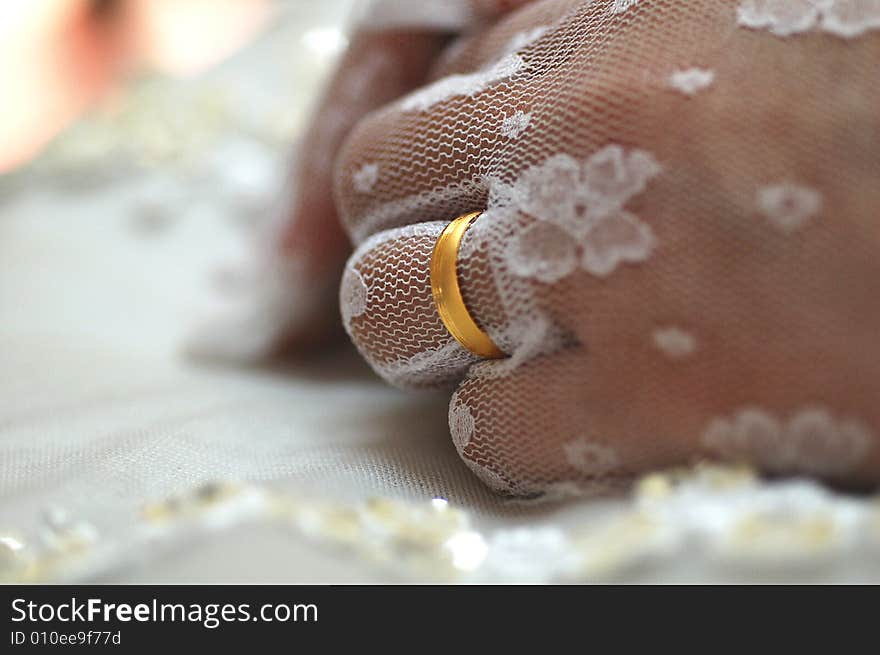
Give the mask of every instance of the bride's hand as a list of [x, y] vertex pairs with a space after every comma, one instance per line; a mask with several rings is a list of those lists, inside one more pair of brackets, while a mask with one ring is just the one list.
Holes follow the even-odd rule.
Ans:
[[[880, 252], [880, 3], [838, 0], [823, 7], [806, 0], [705, 0], [673, 3], [648, 0], [535, 0], [487, 23], [449, 44], [435, 32], [382, 31], [357, 37], [329, 92], [325, 111], [304, 143], [299, 195], [278, 245], [306, 260], [311, 288], [330, 288], [347, 254], [346, 232], [358, 247], [345, 269], [341, 291], [343, 322], [356, 345], [379, 374], [400, 387], [454, 387], [449, 416], [451, 436], [464, 461], [495, 489], [518, 494], [600, 489], [653, 468], [677, 465], [705, 457], [747, 462], [771, 474], [803, 473], [857, 485], [880, 479]], [[436, 237], [453, 218], [476, 209], [485, 211], [465, 236], [457, 264], [463, 296], [470, 313], [510, 358], [482, 362], [450, 338], [433, 304], [428, 268]]]
[[[759, 2], [571, 2], [552, 0], [532, 4], [489, 28], [454, 44], [431, 75], [432, 83], [364, 118], [349, 137], [335, 169], [338, 206], [344, 225], [359, 247], [347, 266], [341, 293], [345, 326], [367, 360], [389, 382], [410, 387], [457, 386], [450, 407], [450, 433], [464, 461], [494, 487], [522, 495], [620, 480], [652, 468], [676, 465], [704, 457], [744, 461], [772, 474], [802, 473], [849, 483], [871, 483], [880, 477], [880, 181], [880, 31], [880, 4], [814, 16], [811, 3], [781, 3]], [[481, 362], [453, 341], [437, 316], [427, 270], [436, 238], [450, 220], [469, 210], [486, 210], [465, 236], [458, 266], [463, 295], [471, 314], [511, 358]]]

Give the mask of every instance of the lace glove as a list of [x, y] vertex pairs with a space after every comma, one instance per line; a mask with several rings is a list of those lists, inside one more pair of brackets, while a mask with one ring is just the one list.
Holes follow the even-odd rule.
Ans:
[[[456, 386], [449, 413], [451, 435], [464, 461], [496, 489], [519, 494], [602, 489], [651, 468], [677, 465], [702, 457], [745, 461], [773, 474], [802, 473], [854, 484], [876, 482], [880, 468], [880, 131], [880, 32], [880, 3], [765, 2], [572, 2], [553, 0], [531, 4], [489, 28], [455, 43], [432, 72], [430, 84], [364, 119], [348, 139], [335, 171], [340, 215], [358, 246], [341, 285], [346, 329], [379, 374], [402, 387]], [[473, 316], [511, 358], [480, 362], [448, 336], [432, 303], [427, 264], [440, 231], [455, 215], [486, 209], [464, 238], [458, 266], [463, 295]]]
[[[476, 28], [440, 50], [442, 40], [426, 35], [402, 45], [384, 65], [399, 67], [401, 84], [387, 82], [387, 76], [354, 72], [368, 57], [389, 50], [356, 41], [329, 96], [339, 95], [344, 82], [382, 79], [388, 84], [338, 121], [333, 138], [319, 130], [308, 139], [311, 190], [304, 189], [282, 243], [293, 252], [298, 239], [328, 261], [327, 278], [344, 256], [343, 235], [326, 227], [334, 222], [324, 183], [331, 175], [318, 139], [340, 141], [352, 126], [332, 170], [340, 222], [358, 247], [348, 262], [340, 289], [344, 326], [375, 371], [399, 387], [454, 388], [449, 414], [451, 436], [464, 461], [493, 488], [516, 495], [603, 491], [650, 469], [704, 458], [743, 461], [771, 474], [807, 474], [855, 486], [876, 482], [880, 476], [880, 4], [876, 0], [700, 0], [681, 4], [656, 0], [536, 0]], [[427, 268], [434, 243], [447, 222], [468, 211], [485, 210], [466, 235], [457, 261], [464, 300], [476, 320], [510, 357], [482, 362], [450, 338], [434, 307]], [[428, 76], [408, 95], [390, 100]]]
[[[235, 282], [224, 286], [224, 294], [216, 299], [214, 313], [197, 328], [189, 339], [188, 350], [198, 357], [246, 362], [264, 359], [292, 347], [298, 349], [325, 343], [341, 333], [338, 308], [338, 284], [352, 245], [340, 221], [333, 197], [333, 165], [346, 138], [362, 118], [423, 84], [455, 35], [486, 27], [528, 0], [429, 0], [421, 3], [407, 0], [378, 0], [362, 3], [348, 47], [315, 110], [311, 123], [295, 148], [284, 195], [274, 216], [256, 240], [253, 261], [223, 279]], [[372, 185], [373, 168], [362, 168], [357, 183], [362, 190]]]

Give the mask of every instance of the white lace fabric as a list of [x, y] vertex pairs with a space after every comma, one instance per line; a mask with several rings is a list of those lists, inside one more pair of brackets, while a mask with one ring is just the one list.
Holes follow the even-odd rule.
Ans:
[[[880, 340], [878, 135], [880, 6], [873, 1], [840, 0], [688, 2], [544, 0], [530, 3], [488, 26], [477, 25], [442, 53], [426, 85], [361, 120], [346, 141], [334, 171], [339, 217], [359, 247], [349, 263], [342, 299], [347, 330], [378, 374], [401, 386], [447, 386], [461, 380], [449, 411], [453, 440], [465, 462], [497, 490], [533, 496], [567, 485], [600, 490], [647, 470], [707, 458], [748, 462], [769, 473], [804, 473], [851, 484], [876, 483], [880, 464]], [[432, 306], [426, 268], [432, 246], [445, 222], [471, 210], [486, 210], [466, 236], [458, 264], [466, 305], [510, 357], [507, 361], [474, 363], [449, 339]], [[354, 280], [363, 285], [353, 313], [348, 300]]]

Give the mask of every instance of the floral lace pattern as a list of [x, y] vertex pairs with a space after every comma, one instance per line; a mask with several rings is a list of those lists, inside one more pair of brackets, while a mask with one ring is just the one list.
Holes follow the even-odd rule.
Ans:
[[501, 134], [506, 137], [512, 139], [518, 139], [528, 128], [531, 121], [532, 115], [520, 110], [504, 119], [501, 126]]
[[745, 408], [737, 412], [729, 419], [714, 419], [703, 434], [703, 443], [710, 450], [728, 460], [744, 460], [755, 464], [772, 473], [798, 473], [822, 476], [840, 475], [853, 471], [867, 455], [872, 443], [872, 436], [868, 428], [859, 421], [851, 419], [835, 419], [828, 410], [818, 407], [807, 407], [798, 411], [786, 421], [781, 421], [769, 413], [758, 408]]
[[350, 326], [352, 318], [363, 314], [366, 310], [369, 291], [365, 282], [361, 274], [353, 266], [347, 266], [343, 276], [340, 288], [340, 309], [345, 326]]
[[644, 190], [651, 179], [660, 173], [661, 167], [649, 153], [639, 150], [627, 151], [616, 145], [611, 145], [596, 153], [582, 164], [567, 155], [557, 155], [525, 171], [512, 189], [513, 199], [520, 211], [556, 227], [529, 227], [517, 234], [508, 251], [510, 267], [516, 275], [547, 281], [561, 279], [574, 270], [576, 248], [580, 247], [580, 265], [586, 271], [601, 278], [610, 275], [621, 263], [636, 263], [646, 260], [655, 245], [654, 231], [637, 217], [623, 209], [626, 203]]
[[737, 12], [739, 24], [745, 27], [755, 29], [766, 29], [778, 36], [785, 37], [818, 29], [845, 38], [852, 38], [874, 29], [880, 29], [880, 1], [876, 0], [744, 0], [740, 5]]
[[791, 184], [782, 184], [762, 188], [758, 190], [756, 202], [759, 212], [773, 225], [784, 233], [790, 234], [800, 229], [821, 210], [823, 202], [822, 196], [819, 192], [807, 187]]
[[616, 0], [612, 6], [611, 11], [612, 14], [620, 14], [625, 12], [639, 3], [642, 0]]
[[450, 404], [449, 415], [449, 423], [451, 436], [454, 444], [460, 452], [468, 445], [475, 431], [475, 420], [467, 406], [460, 402], [457, 394], [454, 394]]
[[568, 442], [562, 446], [567, 460], [572, 467], [580, 473], [590, 476], [601, 476], [610, 473], [619, 467], [620, 462], [616, 452], [606, 445], [582, 437]]
[[367, 163], [358, 168], [353, 175], [352, 180], [355, 190], [361, 193], [371, 193], [378, 179], [379, 171], [378, 165], [374, 163]]
[[509, 245], [507, 256], [508, 265], [513, 273], [522, 277], [532, 278], [545, 283], [552, 283], [566, 277], [574, 271], [578, 263], [576, 246], [568, 234], [551, 223], [535, 222], [524, 229]]
[[590, 232], [583, 244], [583, 252], [580, 264], [584, 270], [598, 277], [606, 277], [616, 270], [619, 265], [626, 263], [638, 263], [646, 260], [654, 248], [656, 240], [651, 228], [629, 212], [621, 211], [601, 220]]
[[848, 38], [859, 36], [870, 30], [880, 29], [880, 0], [836, 0], [824, 10], [821, 27], [827, 32]]
[[687, 358], [695, 352], [697, 347], [697, 342], [695, 337], [690, 333], [678, 327], [671, 326], [657, 329], [652, 333], [652, 342], [656, 348], [672, 359], [680, 359]]
[[669, 77], [669, 83], [672, 88], [689, 97], [696, 95], [699, 92], [708, 88], [714, 83], [715, 75], [714, 71], [697, 68], [691, 68], [689, 69], [676, 71]]

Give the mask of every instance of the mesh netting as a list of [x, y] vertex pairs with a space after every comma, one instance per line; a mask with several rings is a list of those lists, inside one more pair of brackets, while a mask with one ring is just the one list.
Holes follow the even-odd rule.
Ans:
[[[880, 82], [880, 0], [464, 0], [413, 3], [383, 0], [369, 6], [300, 146], [294, 194], [260, 270], [278, 283], [256, 284], [242, 329], [212, 345], [249, 356], [326, 331], [335, 315], [319, 291], [337, 280], [354, 240], [341, 288], [342, 320], [358, 348], [381, 376], [401, 387], [452, 389], [450, 433], [465, 462], [494, 487], [515, 494], [603, 490], [644, 471], [709, 458], [748, 462], [771, 474], [803, 473], [850, 484], [875, 483], [880, 471]], [[458, 273], [467, 308], [510, 358], [483, 363], [453, 341], [440, 321], [431, 298], [428, 263], [436, 239], [449, 220], [476, 209], [484, 212], [463, 239]]]
[[[880, 466], [876, 435], [880, 422], [880, 267], [880, 81], [875, 74], [880, 60], [880, 2], [595, 1], [550, 0], [533, 3], [452, 43], [439, 58], [426, 84], [358, 123], [338, 159], [335, 178], [337, 206], [348, 232], [360, 245], [343, 280], [343, 313], [350, 335], [379, 373], [399, 386], [457, 386], [450, 408], [451, 434], [464, 460], [496, 488], [516, 493], [599, 488], [647, 469], [711, 457], [748, 461], [771, 473], [807, 473], [856, 483], [875, 479]], [[512, 358], [478, 364], [447, 335], [431, 302], [427, 260], [445, 223], [470, 210], [486, 210], [466, 236], [458, 263], [468, 309]]]

